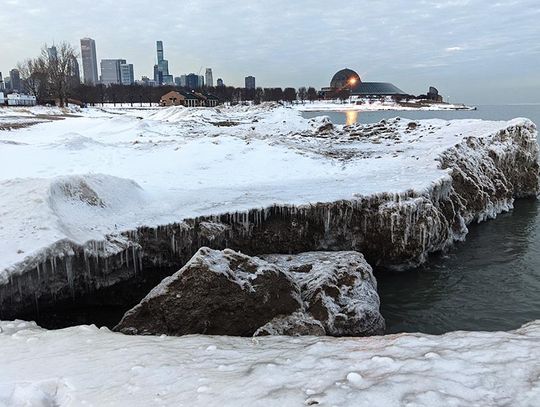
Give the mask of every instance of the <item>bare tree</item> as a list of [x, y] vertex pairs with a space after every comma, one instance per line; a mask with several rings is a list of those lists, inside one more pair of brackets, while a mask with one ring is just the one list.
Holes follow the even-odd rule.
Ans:
[[312, 87], [309, 87], [307, 91], [307, 98], [308, 98], [310, 102], [312, 102], [316, 100], [318, 95], [316, 89]]
[[306, 87], [300, 87], [298, 90], [298, 97], [302, 103], [303, 104], [307, 96], [307, 91]]
[[73, 66], [77, 56], [75, 49], [69, 43], [63, 42], [50, 48], [44, 45], [39, 58], [46, 68], [49, 86], [50, 96], [58, 101], [60, 106], [63, 107], [73, 87]]
[[43, 60], [39, 58], [28, 59], [23, 62], [18, 64], [17, 66], [24, 84], [25, 90], [30, 94], [36, 97], [36, 99], [39, 103], [43, 101], [47, 94], [48, 81], [47, 68], [45, 65]]

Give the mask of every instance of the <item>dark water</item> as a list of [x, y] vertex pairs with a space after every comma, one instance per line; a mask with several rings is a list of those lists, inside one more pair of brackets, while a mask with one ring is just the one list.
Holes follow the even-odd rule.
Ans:
[[[470, 226], [466, 242], [457, 244], [447, 254], [432, 257], [427, 264], [418, 269], [404, 272], [377, 272], [382, 313], [387, 323], [387, 333], [408, 332], [421, 332], [437, 334], [455, 330], [485, 330], [490, 331], [515, 329], [524, 323], [540, 318], [540, 202], [532, 199], [516, 201], [514, 210], [510, 213], [501, 215], [495, 220]], [[360, 113], [356, 119], [363, 124], [397, 116], [413, 119], [440, 118], [445, 119], [474, 118], [493, 120], [507, 120], [517, 117], [527, 117], [540, 125], [540, 105], [479, 106], [477, 111], [460, 111], [438, 112], [416, 111], [398, 112], [392, 111]], [[346, 123], [347, 118], [351, 120], [351, 113], [305, 113], [305, 117], [328, 115], [336, 123]]]

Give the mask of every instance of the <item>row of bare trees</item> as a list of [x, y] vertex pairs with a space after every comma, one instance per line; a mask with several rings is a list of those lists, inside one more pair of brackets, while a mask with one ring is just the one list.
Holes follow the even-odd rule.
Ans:
[[[172, 90], [176, 90], [190, 92], [191, 90], [186, 88], [171, 86], [162, 86], [158, 87], [146, 86], [136, 84], [132, 85], [100, 85], [92, 86], [81, 84], [71, 90], [70, 97], [79, 100], [84, 103], [92, 105], [106, 103], [128, 103], [132, 104], [153, 103], [159, 103], [160, 98], [166, 93]], [[253, 101], [254, 103], [269, 102], [273, 101], [276, 102], [314, 101], [319, 99], [319, 93], [312, 87], [308, 88], [302, 87], [297, 90], [290, 87], [284, 89], [280, 88], [263, 88], [249, 89], [224, 86], [207, 88], [196, 90], [217, 96], [222, 102], [239, 103], [246, 101]]]
[[64, 106], [68, 98], [72, 96], [73, 91], [79, 86], [80, 81], [75, 67], [76, 63], [77, 53], [73, 47], [68, 43], [62, 42], [51, 49], [44, 45], [41, 50], [41, 54], [34, 58], [28, 59], [18, 64], [17, 69], [18, 69], [26, 91], [37, 98], [38, 103], [44, 103], [48, 101], [56, 101], [60, 106]]

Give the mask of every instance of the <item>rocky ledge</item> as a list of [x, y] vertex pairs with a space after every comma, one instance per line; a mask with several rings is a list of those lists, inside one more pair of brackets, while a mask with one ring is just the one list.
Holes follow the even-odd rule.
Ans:
[[375, 280], [371, 268], [359, 252], [314, 252], [295, 255], [269, 255], [262, 258], [252, 257], [227, 249], [219, 251], [203, 247], [180, 270], [160, 283], [137, 305], [126, 313], [115, 329], [126, 334], [178, 335], [201, 334], [248, 336], [273, 335], [309, 335], [364, 336], [384, 333], [384, 320], [379, 312], [379, 299]]

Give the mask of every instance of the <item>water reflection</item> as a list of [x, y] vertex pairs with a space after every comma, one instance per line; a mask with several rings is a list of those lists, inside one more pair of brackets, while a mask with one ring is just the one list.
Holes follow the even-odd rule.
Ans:
[[347, 126], [357, 123], [358, 119], [358, 111], [353, 111], [346, 111], [345, 114], [346, 118], [345, 123]]

